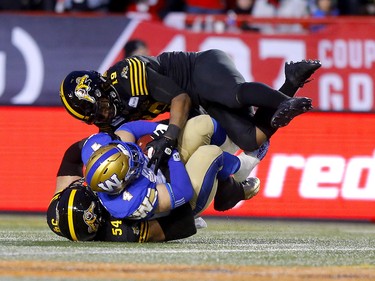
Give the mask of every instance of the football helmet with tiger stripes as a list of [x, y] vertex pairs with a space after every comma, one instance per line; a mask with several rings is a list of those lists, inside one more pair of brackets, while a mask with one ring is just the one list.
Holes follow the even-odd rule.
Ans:
[[87, 241], [94, 240], [102, 220], [102, 207], [97, 196], [84, 183], [84, 179], [76, 180], [65, 189], [54, 196], [51, 201], [47, 211], [47, 223], [52, 231], [58, 235], [65, 237], [73, 241]]
[[73, 71], [66, 76], [62, 82], [60, 88], [60, 97], [63, 104], [68, 113], [77, 119], [81, 120], [89, 124], [109, 124], [122, 110], [121, 100], [117, 91], [99, 72], [93, 71]]

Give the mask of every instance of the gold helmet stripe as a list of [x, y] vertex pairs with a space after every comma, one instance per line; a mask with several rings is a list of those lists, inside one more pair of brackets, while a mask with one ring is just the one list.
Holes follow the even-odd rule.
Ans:
[[70, 193], [68, 203], [68, 223], [69, 231], [73, 241], [77, 241], [78, 240], [76, 236], [74, 228], [73, 215], [73, 211], [74, 205], [73, 207], [74, 200], [77, 190], [75, 189]]
[[70, 113], [76, 117], [81, 120], [87, 120], [88, 118], [88, 117], [81, 114], [74, 110], [69, 104], [65, 97], [64, 91], [63, 89], [63, 85], [65, 80], [65, 78], [61, 84], [60, 89], [60, 96], [63, 103], [66, 108], [69, 112]]
[[62, 191], [58, 192], [53, 196], [53, 197], [50, 202], [50, 204], [54, 201], [58, 199], [59, 199], [59, 198], [61, 195]]
[[129, 74], [130, 72], [129, 78], [131, 91], [131, 95], [134, 96], [144, 95], [148, 95], [148, 93], [146, 81], [146, 70], [145, 63], [137, 58], [129, 58], [131, 59], [127, 59], [127, 60], [129, 64]]

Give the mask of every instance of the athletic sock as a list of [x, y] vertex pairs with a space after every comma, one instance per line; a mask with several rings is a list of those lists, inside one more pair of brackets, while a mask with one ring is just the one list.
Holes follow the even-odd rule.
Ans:
[[253, 155], [249, 155], [244, 152], [241, 152], [237, 157], [240, 161], [240, 166], [237, 172], [233, 174], [233, 177], [236, 181], [241, 182], [245, 181], [249, 176], [252, 170], [259, 164], [260, 160], [256, 157]]
[[292, 86], [294, 85], [286, 79], [284, 83], [279, 90], [281, 92], [290, 97], [294, 97], [294, 96], [299, 88], [299, 87]]

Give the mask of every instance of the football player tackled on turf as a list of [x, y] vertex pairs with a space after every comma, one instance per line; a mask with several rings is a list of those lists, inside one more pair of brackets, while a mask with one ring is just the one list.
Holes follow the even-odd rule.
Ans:
[[[94, 162], [88, 164], [86, 172], [88, 181], [93, 185], [99, 177], [110, 186], [115, 187], [109, 183], [123, 178], [117, 189], [122, 190], [126, 185], [126, 189], [121, 195], [122, 199], [126, 197], [129, 203], [124, 202], [103, 199], [106, 194], [98, 193], [102, 200], [92, 200], [92, 206], [99, 206], [103, 203], [113, 216], [120, 219], [123, 228], [127, 225], [124, 219], [124, 211], [134, 210], [130, 217], [139, 219], [153, 217], [156, 210], [168, 212], [173, 209], [167, 219], [159, 218], [157, 222], [150, 222], [156, 229], [161, 220], [167, 237], [157, 238], [152, 235], [145, 235], [152, 241], [160, 241], [178, 239], [194, 234], [190, 223], [188, 210], [180, 211], [186, 207], [180, 205], [190, 200], [190, 205], [193, 210], [192, 215], [197, 215], [205, 209], [215, 196], [217, 184], [216, 174], [222, 173], [221, 178], [225, 178], [239, 170], [240, 162], [232, 155], [223, 153], [217, 146], [211, 145], [198, 146], [211, 142], [211, 138], [223, 138], [223, 135], [214, 132], [218, 124], [208, 116], [203, 115], [190, 120], [179, 143], [185, 148], [181, 150], [187, 168], [180, 162], [176, 153], [170, 162], [169, 177], [174, 177], [173, 183], [168, 183], [161, 173], [155, 176], [151, 170], [145, 167], [143, 162], [148, 160], [135, 144], [116, 141], [112, 144], [105, 146], [113, 139], [107, 134], [96, 134], [89, 138], [85, 144], [82, 154], [83, 161]], [[50, 205], [48, 223], [51, 229], [56, 233], [72, 240], [101, 239], [113, 240], [118, 241], [121, 236], [115, 238], [109, 233], [103, 237], [103, 233], [97, 237], [93, 235], [87, 235], [87, 227], [81, 228], [84, 213], [76, 198], [82, 198], [88, 201], [87, 197], [93, 197], [93, 193], [86, 188], [79, 189], [70, 187], [55, 195]], [[242, 184], [238, 183], [234, 186], [226, 185], [234, 196], [231, 200], [233, 205], [239, 201], [253, 197], [259, 191], [259, 179], [253, 178]], [[144, 133], [151, 130], [158, 131], [157, 124], [145, 121], [140, 132], [134, 122], [125, 125], [117, 131], [129, 140], [129, 135], [135, 139], [137, 135]], [[96, 211], [95, 216], [91, 214], [89, 217], [94, 217], [99, 229], [99, 218], [103, 217]], [[139, 176], [144, 178], [138, 183], [138, 187], [132, 188], [132, 181], [137, 180]], [[72, 210], [71, 217], [75, 223], [67, 224], [68, 210]], [[181, 220], [185, 222], [185, 228], [176, 228], [176, 224], [181, 225]], [[110, 191], [99, 183], [97, 187], [103, 191]], [[152, 178], [159, 179], [160, 184], [156, 185]], [[228, 163], [226, 168], [222, 169], [224, 160]], [[101, 230], [109, 228], [107, 222]], [[191, 184], [186, 170], [190, 171]], [[99, 209], [91, 207], [91, 213]], [[77, 206], [67, 206], [67, 203], [73, 205], [75, 201]], [[162, 188], [169, 186], [168, 192]], [[83, 229], [83, 234], [76, 233]], [[98, 144], [104, 145], [98, 149]], [[67, 194], [72, 198], [67, 200]], [[126, 233], [124, 229], [118, 232]], [[194, 134], [184, 133], [190, 131]], [[118, 193], [116, 189], [111, 192]], [[107, 212], [107, 217], [111, 217]], [[180, 219], [175, 218], [180, 215]], [[121, 238], [126, 240], [126, 236]]]

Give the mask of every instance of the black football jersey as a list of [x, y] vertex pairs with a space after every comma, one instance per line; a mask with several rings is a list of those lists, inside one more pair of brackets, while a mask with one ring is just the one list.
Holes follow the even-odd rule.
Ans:
[[97, 235], [95, 237], [95, 241], [120, 242], [147, 242], [149, 233], [148, 221], [132, 221], [121, 219], [117, 219], [112, 217], [108, 214], [106, 214], [100, 227], [99, 227]]
[[[132, 57], [120, 61], [110, 68], [107, 71], [104, 75], [109, 82], [115, 87], [121, 98], [123, 108], [120, 116], [126, 116], [126, 121], [130, 121], [142, 119], [148, 120], [152, 119], [161, 114], [170, 110], [170, 104], [172, 99], [183, 91], [172, 82], [173, 91], [166, 91], [156, 85], [163, 82], [151, 76], [159, 75], [157, 72], [153, 73], [153, 69], [147, 67], [147, 63], [136, 57]], [[168, 87], [166, 83], [162, 88]]]
[[170, 104], [172, 99], [182, 93], [186, 93], [190, 95], [193, 93], [191, 78], [196, 55], [196, 53], [182, 52], [166, 52], [156, 57], [142, 56], [135, 56], [127, 58], [118, 62], [108, 69], [103, 75], [115, 88], [121, 97], [123, 108], [122, 116], [126, 116], [126, 121], [130, 121], [142, 119], [152, 119], [161, 114], [170, 110]]

